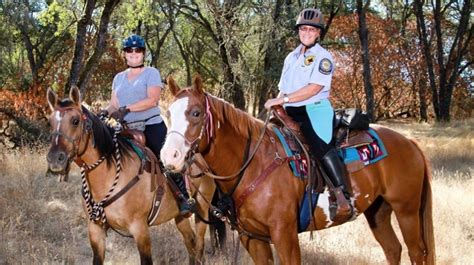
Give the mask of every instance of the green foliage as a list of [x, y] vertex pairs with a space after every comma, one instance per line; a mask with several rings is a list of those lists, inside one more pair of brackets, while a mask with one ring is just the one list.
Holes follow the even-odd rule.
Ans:
[[[145, 37], [147, 45], [147, 63], [159, 68], [163, 79], [171, 73], [181, 86], [186, 85], [188, 74], [200, 73], [205, 81], [206, 88], [219, 95], [223, 95], [226, 81], [224, 60], [228, 60], [235, 82], [239, 84], [244, 92], [246, 107], [258, 115], [258, 105], [271, 92], [275, 93], [285, 56], [298, 45], [297, 35], [294, 30], [295, 19], [301, 9], [307, 7], [319, 7], [328, 19], [330, 11], [338, 10], [323, 44], [337, 57], [336, 78], [333, 83], [335, 103], [339, 106], [364, 106], [357, 20], [354, 14], [355, 0], [329, 1], [273, 1], [269, 0], [249, 1], [233, 1], [189, 0], [185, 1], [123, 0], [117, 7], [112, 15], [107, 34], [107, 48], [92, 78], [87, 98], [91, 100], [109, 98], [113, 75], [124, 68], [120, 48], [121, 40], [133, 32]], [[74, 46], [73, 38], [85, 1], [59, 0], [9, 1], [0, 1], [0, 87], [16, 91], [32, 90], [35, 79], [43, 87], [61, 88], [67, 79]], [[417, 117], [419, 101], [415, 92], [426, 82], [424, 64], [415, 20], [410, 3], [382, 0], [370, 5], [368, 23], [373, 81], [379, 116], [390, 117], [406, 111]], [[458, 25], [456, 8], [454, 4], [447, 9], [442, 30], [445, 44], [453, 39]], [[105, 1], [97, 1], [98, 8], [93, 12], [93, 22], [88, 28], [86, 57], [91, 55], [95, 41], [94, 37]], [[455, 89], [464, 89], [472, 84], [472, 67], [467, 67]], [[456, 110], [470, 106], [470, 102], [455, 100]], [[37, 67], [35, 74], [29, 56], [33, 55]], [[462, 65], [472, 62], [472, 51], [468, 58], [464, 58]], [[31, 42], [32, 47], [28, 48], [25, 42], [25, 35]]]
[[64, 4], [62, 5], [56, 1], [53, 1], [47, 8], [41, 11], [38, 15], [38, 22], [44, 27], [51, 27], [57, 30], [54, 32], [54, 36], [58, 37], [66, 31], [71, 31], [71, 24], [75, 19], [73, 11]]

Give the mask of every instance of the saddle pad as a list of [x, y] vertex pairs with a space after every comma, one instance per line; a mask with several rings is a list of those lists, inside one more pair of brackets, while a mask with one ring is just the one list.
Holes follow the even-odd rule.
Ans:
[[125, 138], [126, 142], [130, 145], [137, 155], [139, 156], [140, 160], [142, 160], [146, 157], [144, 153], [140, 147], [138, 147], [136, 143], [131, 139]]
[[350, 173], [360, 170], [366, 166], [375, 163], [388, 156], [386, 149], [382, 141], [375, 131], [370, 128], [366, 133], [372, 138], [372, 142], [362, 145], [345, 147], [338, 150], [339, 157], [343, 160], [347, 168]]
[[[285, 151], [286, 156], [289, 157], [296, 156], [300, 156], [300, 153], [290, 148], [283, 134], [278, 127], [273, 127], [273, 130], [278, 137]], [[307, 174], [304, 174], [308, 171], [306, 171], [303, 159], [302, 159], [298, 161], [293, 160], [289, 161], [289, 164], [291, 169], [293, 173], [296, 177], [304, 178]]]

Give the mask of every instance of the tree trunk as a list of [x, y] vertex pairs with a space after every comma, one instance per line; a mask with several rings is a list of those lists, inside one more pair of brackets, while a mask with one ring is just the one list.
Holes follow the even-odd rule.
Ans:
[[107, 28], [113, 11], [117, 5], [121, 0], [108, 0], [105, 4], [101, 17], [96, 39], [96, 44], [94, 52], [87, 62], [86, 65], [81, 73], [80, 78], [78, 82], [78, 86], [82, 95], [86, 95], [86, 89], [91, 78], [93, 73], [97, 67], [106, 47]]
[[71, 65], [70, 73], [64, 90], [65, 94], [68, 94], [71, 87], [77, 85], [84, 57], [85, 50], [84, 48], [86, 41], [87, 30], [87, 26], [92, 23], [92, 12], [94, 11], [96, 4], [96, 0], [87, 0], [85, 4], [85, 9], [83, 15], [77, 24], [77, 29], [75, 46], [74, 53]]
[[[468, 52], [473, 33], [473, 27], [469, 23], [471, 15], [472, 3], [470, 0], [463, 1], [459, 16], [459, 23], [456, 28], [454, 38], [450, 38], [449, 42], [450, 48], [447, 43], [443, 43], [442, 26], [445, 20], [444, 16], [446, 16], [448, 6], [442, 6], [440, 0], [436, 0], [433, 4], [433, 14], [434, 21], [429, 22], [434, 25], [434, 39], [428, 39], [425, 18], [423, 11], [424, 1], [418, 0], [414, 0], [414, 12], [417, 18], [417, 26], [420, 42], [422, 46], [432, 93], [432, 100], [435, 112], [437, 122], [446, 122], [450, 120], [450, 108], [452, 95], [455, 84], [459, 76], [463, 71], [471, 62], [468, 61], [465, 65], [461, 67], [461, 62]], [[432, 49], [431, 43], [435, 41], [435, 54], [430, 53]], [[437, 65], [434, 65], [432, 58], [437, 58]], [[452, 1], [445, 4], [451, 5]], [[439, 72], [435, 73], [436, 69]]]
[[420, 106], [419, 105], [420, 117], [420, 121], [422, 121], [427, 122], [428, 120], [427, 108], [426, 95], [427, 89], [426, 85], [427, 83], [426, 72], [422, 71], [420, 71], [421, 73], [418, 86], [419, 90], [418, 90]]
[[233, 71], [232, 64], [235, 64], [238, 60], [239, 51], [236, 45], [234, 37], [224, 29], [224, 25], [233, 29], [239, 22], [238, 18], [235, 15], [235, 9], [241, 2], [237, 0], [224, 1], [221, 7], [215, 6], [213, 13], [217, 15], [215, 21], [217, 40], [218, 38], [219, 53], [222, 63], [222, 67], [224, 71], [224, 82], [223, 91], [221, 91], [222, 97], [226, 100], [234, 104], [238, 109], [245, 109], [245, 99], [239, 76]]
[[357, 0], [357, 11], [359, 22], [359, 36], [361, 44], [361, 48], [363, 65], [363, 73], [364, 85], [366, 97], [366, 111], [369, 117], [370, 121], [374, 121], [374, 93], [373, 88], [371, 83], [370, 60], [369, 52], [368, 33], [368, 29], [366, 23], [366, 11], [371, 1], [367, 1], [363, 6], [363, 0]]

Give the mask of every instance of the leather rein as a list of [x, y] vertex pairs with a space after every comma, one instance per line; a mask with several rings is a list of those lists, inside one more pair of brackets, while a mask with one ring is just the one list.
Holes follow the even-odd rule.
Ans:
[[[218, 175], [214, 174], [198, 149], [200, 141], [206, 130], [209, 144], [214, 135], [213, 130], [213, 118], [209, 103], [207, 92], [205, 98], [206, 117], [200, 133], [194, 140], [190, 141], [182, 134], [176, 131], [171, 131], [167, 134], [175, 133], [181, 136], [187, 144], [191, 146], [186, 155], [185, 160], [186, 165], [184, 171], [188, 171], [185, 175], [193, 178], [197, 178], [206, 175], [216, 180], [227, 181], [232, 180], [238, 177], [237, 182], [230, 192], [222, 196], [231, 196], [238, 186], [243, 175], [244, 170], [248, 167], [251, 162], [264, 138], [267, 126], [269, 122], [271, 115], [269, 114], [266, 119], [263, 126], [254, 149], [249, 155], [250, 139], [248, 141], [244, 158], [245, 160], [239, 170], [232, 174], [228, 175]], [[236, 211], [243, 203], [248, 196], [256, 190], [257, 186], [265, 180], [270, 173], [285, 162], [295, 158], [289, 157], [280, 157], [277, 152], [274, 159], [271, 164], [262, 171], [235, 201], [235, 207]], [[234, 216], [230, 213], [224, 213], [218, 208], [208, 202], [214, 215], [223, 221], [229, 223], [232, 227], [238, 231], [240, 236], [246, 236], [268, 242], [272, 240], [267, 236], [261, 235], [250, 232], [242, 226], [236, 215]], [[190, 173], [192, 164], [194, 164], [203, 172], [193, 177]], [[217, 189], [222, 193], [218, 184]], [[276, 141], [272, 140], [273, 144]]]
[[[86, 147], [78, 154], [79, 145], [83, 139], [84, 134], [87, 134], [87, 141], [92, 133], [92, 120], [89, 119], [86, 114], [81, 112], [81, 121], [82, 131], [81, 135], [74, 138], [71, 137], [62, 132], [59, 127], [51, 133], [51, 137], [62, 137], [73, 144], [73, 150], [67, 157], [75, 157], [74, 162], [80, 167], [82, 184], [81, 193], [86, 204], [87, 211], [89, 216], [89, 220], [95, 222], [99, 222], [105, 225], [107, 221], [104, 208], [116, 201], [138, 182], [140, 178], [138, 174], [128, 182], [126, 186], [112, 196], [116, 186], [122, 170], [121, 163], [121, 156], [117, 137], [121, 129], [121, 126], [115, 126], [113, 140], [115, 146], [116, 176], [111, 187], [104, 198], [97, 203], [92, 196], [87, 179], [87, 173], [93, 170], [105, 160], [105, 156], [100, 157], [97, 161], [89, 165], [84, 162], [80, 157], [87, 151]], [[74, 110], [74, 107], [65, 107], [56, 109], [62, 116], [66, 110]]]

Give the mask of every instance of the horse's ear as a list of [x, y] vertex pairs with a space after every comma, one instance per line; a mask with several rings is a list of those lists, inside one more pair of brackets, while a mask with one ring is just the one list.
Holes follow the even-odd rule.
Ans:
[[179, 87], [171, 76], [168, 76], [167, 79], [167, 83], [170, 90], [173, 96], [176, 96], [180, 90], [180, 87]]
[[194, 89], [196, 89], [200, 94], [204, 94], [204, 89], [203, 89], [201, 76], [198, 74], [196, 74], [193, 79], [193, 85]]
[[79, 107], [81, 106], [81, 95], [78, 87], [76, 86], [72, 86], [70, 90], [69, 97], [72, 101], [73, 103]]
[[55, 108], [59, 102], [59, 100], [56, 93], [50, 88], [48, 88], [47, 93], [47, 98], [48, 104], [52, 112]]

